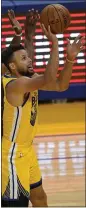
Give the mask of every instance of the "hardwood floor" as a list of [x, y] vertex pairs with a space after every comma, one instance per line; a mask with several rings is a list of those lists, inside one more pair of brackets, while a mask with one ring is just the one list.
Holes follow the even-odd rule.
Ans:
[[44, 105], [39, 105], [39, 122], [37, 136], [34, 140], [34, 142], [41, 171], [42, 172], [43, 184], [45, 190], [48, 198], [48, 205], [51, 206], [61, 207], [68, 206], [66, 207], [73, 206], [73, 207], [78, 206], [85, 207], [85, 150], [85, 135], [84, 137], [85, 131], [85, 102], [78, 102], [80, 103], [75, 102], [75, 103], [50, 104]]
[[34, 142], [40, 167], [42, 174], [43, 181], [43, 185], [48, 197], [48, 205], [51, 206], [63, 206], [61, 207], [68, 206], [85, 206], [85, 136], [83, 135], [68, 135], [64, 136], [57, 136], [41, 137], [41, 136], [35, 139], [35, 142]]

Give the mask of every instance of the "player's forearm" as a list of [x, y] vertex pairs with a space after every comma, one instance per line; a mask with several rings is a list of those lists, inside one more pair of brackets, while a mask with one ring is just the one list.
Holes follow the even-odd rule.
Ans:
[[33, 36], [29, 36], [25, 38], [25, 47], [27, 51], [28, 55], [31, 59], [33, 62], [34, 56], [34, 51], [33, 40]]
[[20, 36], [16, 36], [16, 34], [12, 40], [10, 45], [19, 45], [21, 42], [21, 34]]
[[58, 45], [58, 41], [56, 41], [56, 42], [52, 44], [52, 50], [50, 54], [50, 58], [47, 67], [46, 65], [46, 69], [44, 74], [46, 78], [46, 80], [50, 81], [53, 82], [51, 81], [56, 81], [56, 77], [59, 65], [59, 58]]
[[59, 78], [58, 76], [59, 87], [61, 91], [63, 91], [67, 89], [68, 89], [70, 80], [72, 75], [73, 63], [71, 63], [66, 60], [66, 61], [65, 65], [63, 69], [60, 73]]

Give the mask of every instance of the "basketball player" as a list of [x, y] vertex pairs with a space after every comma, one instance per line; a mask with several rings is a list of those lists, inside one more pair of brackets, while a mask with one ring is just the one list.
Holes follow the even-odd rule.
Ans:
[[[67, 55], [66, 62], [64, 67], [57, 80], [56, 78], [57, 70], [59, 66], [58, 41], [55, 35], [51, 33], [50, 27], [48, 27], [48, 32], [45, 28], [42, 24], [42, 29], [48, 40], [52, 42], [52, 50], [50, 56], [50, 58], [45, 71], [43, 75], [39, 75], [34, 73], [31, 59], [28, 55], [28, 46], [26, 52], [25, 48], [21, 45], [15, 46], [10, 46], [3, 54], [3, 60], [10, 73], [10, 76], [3, 76], [4, 96], [4, 104], [3, 127], [2, 152], [2, 206], [8, 207], [12, 206], [17, 207], [27, 207], [29, 199], [34, 207], [47, 207], [47, 198], [42, 185], [42, 179], [39, 167], [33, 146], [33, 139], [35, 135], [37, 126], [38, 99], [38, 89], [46, 90], [63, 91], [68, 89], [69, 83], [71, 77], [74, 60], [83, 47], [83, 39], [79, 35], [71, 45], [68, 40]], [[25, 29], [26, 41], [28, 44], [28, 41], [32, 40], [33, 32]], [[30, 12], [31, 15], [27, 25], [26, 26], [27, 28], [31, 28], [31, 21], [33, 26], [33, 20], [35, 15], [35, 11], [32, 12]]]
[[[8, 75], [3, 76], [4, 96], [4, 103], [3, 124], [3, 128], [2, 151], [2, 206], [9, 206], [7, 207], [14, 206], [22, 207], [28, 206], [29, 195], [30, 189], [37, 189], [39, 191], [39, 195], [33, 203], [33, 206], [47, 206], [46, 195], [42, 187], [42, 183], [41, 174], [39, 169], [38, 164], [32, 144], [33, 138], [35, 134], [37, 123], [37, 114], [38, 96], [37, 89], [49, 83], [53, 80], [56, 79], [56, 75], [58, 66], [58, 41], [56, 37], [51, 32], [49, 27], [47, 34], [48, 39], [53, 42], [52, 50], [49, 62], [46, 68], [44, 75], [36, 76], [33, 71], [32, 62], [28, 56], [27, 52], [22, 45], [14, 46], [12, 45], [3, 51], [2, 58], [4, 63], [10, 72], [10, 76]], [[17, 86], [17, 88], [14, 87]]]

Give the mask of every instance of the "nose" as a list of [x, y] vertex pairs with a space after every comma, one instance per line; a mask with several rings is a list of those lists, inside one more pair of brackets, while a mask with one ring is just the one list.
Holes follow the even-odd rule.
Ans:
[[31, 58], [28, 57], [29, 62], [32, 62]]
[[28, 60], [28, 64], [32, 64], [32, 61], [29, 57]]

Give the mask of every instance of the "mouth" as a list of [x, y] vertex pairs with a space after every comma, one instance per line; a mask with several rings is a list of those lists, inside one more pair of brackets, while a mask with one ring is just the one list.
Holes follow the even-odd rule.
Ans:
[[32, 72], [33, 71], [33, 67], [32, 66], [28, 66], [28, 70]]

